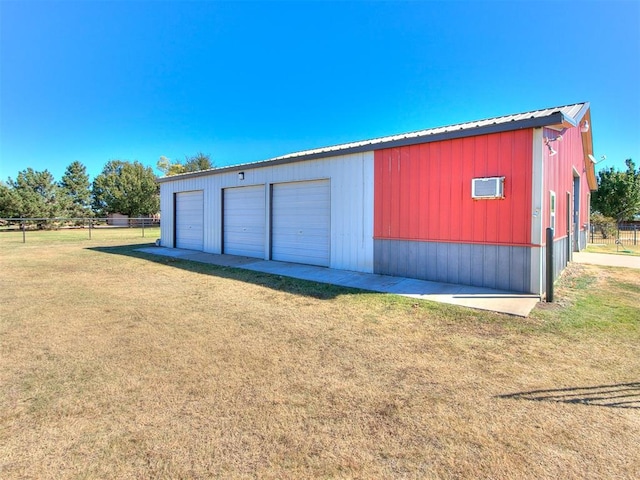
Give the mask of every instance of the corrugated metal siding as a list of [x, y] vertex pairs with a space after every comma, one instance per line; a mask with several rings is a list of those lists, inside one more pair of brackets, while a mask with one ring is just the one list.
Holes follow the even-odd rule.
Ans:
[[367, 272], [373, 272], [373, 152], [366, 152], [281, 165], [245, 169], [245, 179], [241, 182], [236, 171], [216, 174], [214, 170], [208, 175], [178, 179], [161, 183], [162, 246], [173, 247], [173, 192], [204, 189], [204, 250], [213, 253], [221, 253], [221, 234], [222, 216], [221, 207], [222, 189], [229, 187], [270, 184], [306, 180], [331, 179], [331, 213], [330, 268]]
[[[573, 250], [573, 237], [578, 239], [580, 248], [585, 247], [586, 233], [584, 226], [589, 220], [589, 187], [584, 157], [582, 134], [578, 126], [569, 128], [562, 133], [562, 140], [554, 140], [561, 133], [552, 129], [543, 129], [535, 138], [534, 150], [538, 152], [540, 157], [539, 178], [535, 181], [540, 183], [537, 204], [541, 206], [541, 216], [533, 218], [533, 222], [538, 222], [540, 233], [539, 238], [532, 238], [533, 243], [541, 243], [540, 258], [532, 258], [532, 274], [534, 268], [539, 269], [539, 274], [531, 281], [539, 286], [536, 293], [544, 293], [546, 289], [546, 230], [550, 225], [550, 191], [556, 192], [556, 227], [554, 233], [554, 254], [553, 275], [556, 279], [571, 259], [570, 250]], [[577, 172], [580, 179], [579, 231], [574, 232], [571, 245], [567, 234], [567, 207], [573, 214], [574, 192], [574, 176]], [[544, 138], [552, 139], [550, 145], [558, 153], [552, 156]], [[571, 206], [567, 202], [567, 193], [571, 193]]]
[[[565, 237], [555, 240], [554, 241], [554, 249], [553, 276], [554, 280], [558, 278], [566, 266], [569, 261], [566, 254], [567, 250], [567, 238]], [[542, 271], [546, 272], [546, 260], [547, 248], [546, 245], [541, 248], [541, 255]], [[543, 276], [542, 281], [541, 290], [533, 293], [543, 294], [543, 293], [547, 292], [546, 277], [546, 273]]]
[[[574, 168], [580, 176], [580, 231], [584, 230], [583, 225], [588, 222], [589, 214], [588, 196], [590, 192], [587, 181], [581, 133], [578, 127], [568, 128], [563, 134], [561, 141], [551, 141], [552, 148], [557, 151], [557, 155], [551, 156], [548, 148], [544, 146], [543, 150], [544, 190], [546, 195], [544, 209], [543, 226], [544, 230], [550, 226], [550, 208], [548, 196], [548, 191], [555, 191], [557, 200], [555, 239], [559, 239], [567, 236], [567, 204], [566, 193], [570, 191], [573, 200], [574, 184]], [[553, 139], [558, 136], [559, 132], [548, 129], [544, 129], [543, 137]]]
[[[531, 224], [532, 131], [530, 129], [375, 151], [374, 237], [378, 239], [397, 239], [448, 242], [488, 243], [504, 245], [530, 245]], [[471, 195], [472, 178], [505, 176], [505, 198], [501, 200], [472, 200]]]
[[432, 281], [476, 286], [528, 293], [532, 292], [530, 281], [530, 261], [531, 251], [530, 247], [486, 245], [459, 243], [449, 243], [376, 239], [374, 243], [375, 247], [375, 273], [422, 279]]

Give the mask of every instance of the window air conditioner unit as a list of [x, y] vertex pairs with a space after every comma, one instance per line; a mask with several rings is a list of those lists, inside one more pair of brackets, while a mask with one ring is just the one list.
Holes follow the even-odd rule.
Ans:
[[504, 181], [505, 177], [489, 177], [487, 178], [476, 178], [472, 179], [472, 198], [477, 199], [499, 199], [504, 198]]

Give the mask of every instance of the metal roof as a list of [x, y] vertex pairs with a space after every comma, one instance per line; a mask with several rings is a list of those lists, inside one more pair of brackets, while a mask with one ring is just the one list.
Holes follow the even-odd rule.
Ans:
[[570, 105], [555, 107], [451, 125], [360, 141], [301, 151], [280, 156], [267, 160], [234, 165], [160, 178], [159, 183], [189, 177], [205, 175], [280, 164], [340, 155], [437, 141], [528, 128], [551, 126], [564, 127], [576, 126], [589, 109], [589, 102], [583, 102]]

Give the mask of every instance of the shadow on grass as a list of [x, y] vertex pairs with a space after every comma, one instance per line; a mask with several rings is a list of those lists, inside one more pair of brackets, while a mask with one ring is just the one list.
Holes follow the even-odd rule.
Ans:
[[311, 297], [317, 299], [332, 299], [344, 294], [372, 294], [368, 291], [299, 279], [267, 273], [258, 272], [230, 266], [222, 266], [173, 257], [155, 255], [139, 251], [140, 248], [154, 246], [151, 244], [147, 245], [137, 244], [134, 245], [90, 247], [86, 249], [102, 253], [131, 257], [145, 260], [162, 265], [166, 265], [192, 272], [245, 282], [293, 294]]
[[539, 390], [500, 395], [496, 398], [509, 399], [521, 399], [526, 400], [589, 405], [613, 408], [640, 409], [640, 382], [629, 383], [583, 387], [574, 387], [558, 389], [543, 390]]

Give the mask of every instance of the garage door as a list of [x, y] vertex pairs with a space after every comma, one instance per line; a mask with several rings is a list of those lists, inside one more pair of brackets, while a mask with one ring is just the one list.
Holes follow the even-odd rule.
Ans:
[[253, 186], [251, 187], [229, 188], [224, 190], [224, 201], [223, 224], [224, 233], [223, 240], [223, 253], [260, 258], [265, 258], [265, 194], [264, 186]]
[[330, 185], [328, 179], [318, 181], [298, 182], [273, 185], [272, 198], [272, 259], [276, 260], [324, 266], [329, 266], [330, 210]]
[[176, 236], [176, 247], [179, 248], [195, 250], [203, 250], [203, 221], [204, 217], [203, 210], [203, 191], [199, 191], [181, 192], [176, 194], [175, 200], [176, 204], [175, 208]]

